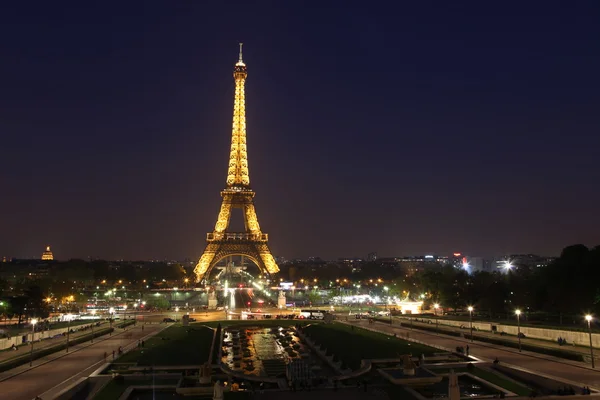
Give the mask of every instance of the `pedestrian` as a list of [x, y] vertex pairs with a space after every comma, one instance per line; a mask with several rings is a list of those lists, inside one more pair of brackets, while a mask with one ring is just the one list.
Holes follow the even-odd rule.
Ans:
[[112, 351], [112, 357], [114, 361], [115, 358], [115, 350]]
[[469, 355], [469, 351], [470, 349], [468, 344], [466, 347], [466, 354], [467, 358]]
[[142, 340], [141, 343], [142, 348], [144, 348], [145, 344], [144, 340]]

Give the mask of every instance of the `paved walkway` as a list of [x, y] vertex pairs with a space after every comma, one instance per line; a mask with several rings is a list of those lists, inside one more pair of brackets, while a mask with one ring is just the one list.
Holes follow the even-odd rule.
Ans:
[[[25, 344], [17, 347], [17, 351], [9, 349], [0, 351], [0, 364], [9, 360], [23, 356], [23, 354], [29, 355], [31, 349], [30, 344]], [[67, 335], [63, 335], [34, 342], [34, 353], [53, 346], [66, 343]], [[70, 342], [82, 336], [91, 334], [93, 330], [89, 329], [84, 331], [77, 331], [69, 335], [69, 340]], [[94, 325], [94, 332], [98, 332], [99, 330], [109, 328], [109, 323], [104, 323], [97, 327]], [[77, 326], [71, 329], [76, 329], [81, 327]]]
[[408, 335], [410, 339], [453, 351], [458, 346], [470, 346], [470, 355], [491, 363], [497, 356], [501, 363], [510, 367], [536, 372], [540, 375], [561, 379], [577, 386], [589, 386], [597, 390], [600, 389], [600, 371], [594, 369], [581, 362], [570, 361], [526, 351], [519, 353], [518, 350], [477, 341], [472, 342], [463, 338], [458, 338], [417, 330], [381, 323], [370, 324], [364, 320], [349, 320], [347, 323], [390, 334], [396, 334], [401, 337]]
[[[523, 338], [520, 340], [524, 344], [530, 344], [538, 347], [555, 349], [577, 353], [580, 353], [587, 357], [590, 353], [589, 347], [579, 346], [575, 346], [571, 343], [566, 345], [560, 345], [556, 342], [541, 339]], [[493, 338], [495, 339], [518, 343], [518, 339], [516, 336], [495, 334], [490, 332], [478, 330], [473, 329], [474, 336], [480, 336]], [[469, 323], [468, 320], [465, 324], [466, 329], [462, 329], [458, 327], [454, 327], [446, 325], [437, 325], [441, 335], [445, 332], [459, 332], [465, 335], [469, 335]], [[435, 320], [431, 320], [431, 323], [417, 322], [413, 320], [412, 323], [415, 327], [421, 326], [425, 326], [429, 329], [433, 329], [436, 327]], [[399, 324], [401, 322], [407, 324], [411, 323], [410, 319], [406, 318], [399, 319], [395, 317], [392, 322]], [[595, 355], [595, 361], [600, 362], [599, 355]]]
[[51, 399], [61, 391], [75, 382], [80, 378], [89, 376], [93, 371], [106, 362], [103, 354], [108, 353], [108, 362], [112, 357], [112, 350], [117, 351], [119, 347], [136, 346], [139, 340], [156, 334], [169, 325], [162, 324], [146, 325], [142, 331], [140, 324], [134, 328], [129, 328], [125, 331], [121, 329], [111, 336], [104, 336], [92, 344], [88, 342], [82, 345], [74, 346], [68, 354], [62, 352], [37, 360], [31, 369], [28, 364], [0, 374], [0, 400], [30, 400], [36, 396], [40, 396], [42, 400]]

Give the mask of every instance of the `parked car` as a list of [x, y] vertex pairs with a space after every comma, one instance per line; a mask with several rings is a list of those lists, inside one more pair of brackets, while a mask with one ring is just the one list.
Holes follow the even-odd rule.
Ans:
[[165, 323], [170, 323], [177, 322], [174, 319], [170, 318], [164, 318], [163, 321]]

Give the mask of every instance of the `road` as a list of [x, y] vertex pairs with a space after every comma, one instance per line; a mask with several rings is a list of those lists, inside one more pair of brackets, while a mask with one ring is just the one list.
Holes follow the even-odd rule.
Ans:
[[[1, 379], [5, 379], [1, 383], [0, 400], [30, 400], [39, 395], [43, 400], [50, 398], [80, 378], [89, 375], [104, 362], [104, 353], [109, 354], [108, 360], [112, 357], [112, 350], [117, 351], [120, 346], [136, 345], [139, 339], [155, 334], [167, 325], [161, 324], [144, 325], [144, 331], [139, 324], [134, 328], [130, 328], [126, 331], [107, 337], [81, 349], [71, 352], [60, 358], [29, 368], [25, 366], [17, 368], [2, 374]], [[7, 378], [11, 374], [19, 373], [20, 374]]]
[[384, 323], [369, 324], [366, 320], [349, 319], [348, 323], [391, 334], [395, 333], [400, 337], [408, 335], [412, 339], [451, 350], [459, 346], [470, 346], [470, 355], [486, 361], [493, 361], [497, 356], [501, 363], [511, 367], [520, 368], [537, 372], [543, 375], [560, 378], [576, 385], [586, 385], [600, 391], [600, 371], [592, 369], [585, 364], [561, 359], [536, 353], [524, 351], [520, 354], [517, 350], [476, 341], [472, 343], [466, 339], [452, 337], [396, 326], [390, 326]]

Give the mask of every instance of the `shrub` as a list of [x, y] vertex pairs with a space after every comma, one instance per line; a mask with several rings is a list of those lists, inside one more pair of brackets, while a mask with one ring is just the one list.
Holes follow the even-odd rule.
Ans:
[[399, 324], [403, 327], [408, 327], [409, 329], [412, 325], [412, 329], [416, 329], [431, 332], [438, 332], [447, 335], [451, 336], [460, 337], [461, 336], [461, 332], [441, 329], [436, 329], [435, 325], [433, 326], [428, 326], [410, 324], [409, 322], [402, 322]]
[[[521, 343], [521, 349], [530, 351], [570, 360], [582, 362], [585, 361], [583, 354], [566, 350], [537, 346], [526, 343]], [[498, 338], [477, 335], [473, 335], [473, 339], [488, 343], [495, 344], [512, 348], [518, 348], [519, 346], [518, 342], [509, 341]], [[470, 335], [465, 335], [465, 337], [470, 338]]]

